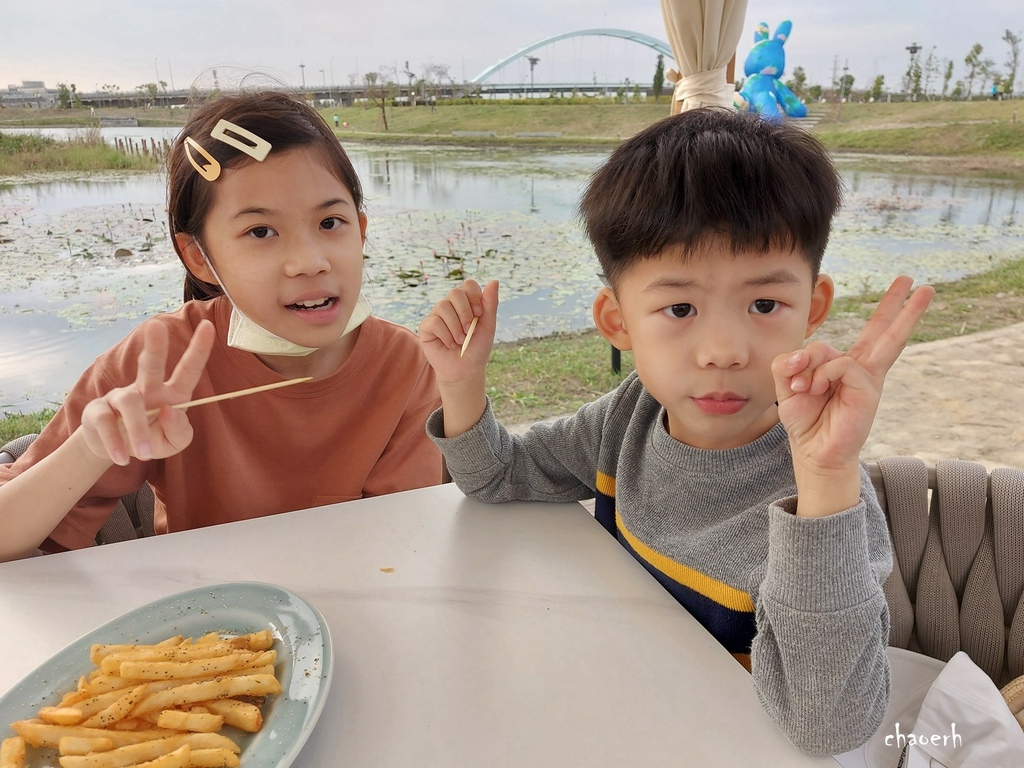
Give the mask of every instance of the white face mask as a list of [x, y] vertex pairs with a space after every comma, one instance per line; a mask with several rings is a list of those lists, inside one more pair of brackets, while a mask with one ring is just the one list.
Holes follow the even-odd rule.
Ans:
[[[233, 303], [228, 333], [228, 346], [257, 354], [288, 356], [306, 356], [317, 349], [300, 345], [274, 334], [260, 326], [245, 316]], [[371, 308], [367, 300], [360, 294], [345, 329], [339, 338], [343, 337], [356, 328], [371, 314]]]
[[[280, 356], [306, 356], [319, 349], [300, 345], [270, 332], [247, 317], [240, 311], [228, 293], [223, 281], [219, 276], [204, 250], [199, 249], [232, 306], [228, 334], [228, 346], [252, 353]], [[347, 324], [339, 339], [343, 337], [362, 324], [372, 311], [366, 298], [360, 292]]]

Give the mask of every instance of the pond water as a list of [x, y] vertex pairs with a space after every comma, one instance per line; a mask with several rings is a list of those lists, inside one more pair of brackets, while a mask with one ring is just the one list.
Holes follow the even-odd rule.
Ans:
[[[502, 281], [499, 340], [509, 340], [591, 327], [590, 303], [600, 284], [596, 259], [573, 217], [581, 189], [606, 154], [543, 149], [386, 147], [352, 144], [348, 149], [364, 186], [369, 219], [364, 290], [379, 315], [412, 328], [462, 275]], [[178, 307], [183, 273], [167, 237], [163, 174], [102, 174], [0, 179], [0, 403], [0, 410], [28, 411], [58, 401], [91, 360], [152, 313]], [[848, 194], [823, 263], [842, 295], [885, 286], [896, 274], [907, 273], [924, 282], [948, 280], [982, 270], [1005, 258], [1020, 256], [1022, 185], [999, 181], [884, 174], [856, 170], [840, 158]], [[172, 138], [177, 129], [103, 129], [106, 138], [138, 130], [147, 138]]]

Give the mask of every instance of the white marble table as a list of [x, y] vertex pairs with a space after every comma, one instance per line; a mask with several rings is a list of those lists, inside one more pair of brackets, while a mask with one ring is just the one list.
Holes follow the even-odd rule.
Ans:
[[580, 506], [527, 503], [487, 505], [464, 498], [454, 485], [449, 485], [0, 565], [0, 695], [55, 652], [102, 623], [146, 603], [191, 588], [227, 581], [261, 581], [280, 585], [314, 604], [328, 622], [335, 650], [333, 683], [323, 714], [295, 765], [304, 768], [339, 766], [473, 766], [633, 766], [651, 764], [713, 767], [836, 765], [832, 759], [809, 757], [792, 746], [759, 706], [750, 677]]

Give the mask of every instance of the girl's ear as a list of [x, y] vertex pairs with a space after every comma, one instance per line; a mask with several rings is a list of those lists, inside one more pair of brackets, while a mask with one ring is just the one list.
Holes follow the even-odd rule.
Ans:
[[183, 262], [190, 273], [197, 278], [210, 284], [219, 285], [219, 282], [204, 257], [199, 245], [193, 236], [186, 233], [176, 233], [174, 237]]
[[365, 244], [366, 232], [368, 221], [366, 214], [361, 210], [358, 215], [360, 229], [362, 242]]
[[818, 278], [813, 289], [805, 335], [805, 339], [810, 337], [826, 320], [830, 311], [834, 297], [834, 283], [828, 275], [821, 274]]
[[596, 297], [592, 307], [595, 324], [601, 335], [615, 347], [621, 351], [632, 350], [632, 343], [628, 332], [625, 327], [623, 315], [615, 294], [611, 288], [602, 287]]

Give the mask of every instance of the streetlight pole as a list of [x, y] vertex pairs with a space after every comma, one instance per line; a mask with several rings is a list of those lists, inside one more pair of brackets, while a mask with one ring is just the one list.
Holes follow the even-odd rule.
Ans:
[[300, 67], [302, 82], [302, 88], [303, 92], [305, 90], [305, 86], [304, 71], [305, 65], [304, 63], [300, 63], [299, 67]]
[[537, 63], [539, 63], [540, 59], [532, 56], [527, 57], [530, 66], [531, 84], [530, 97], [533, 98], [534, 80], [534, 69]]
[[334, 100], [333, 91], [333, 86], [335, 82], [333, 63], [333, 55], [330, 60], [331, 81], [330, 96], [332, 101]]

